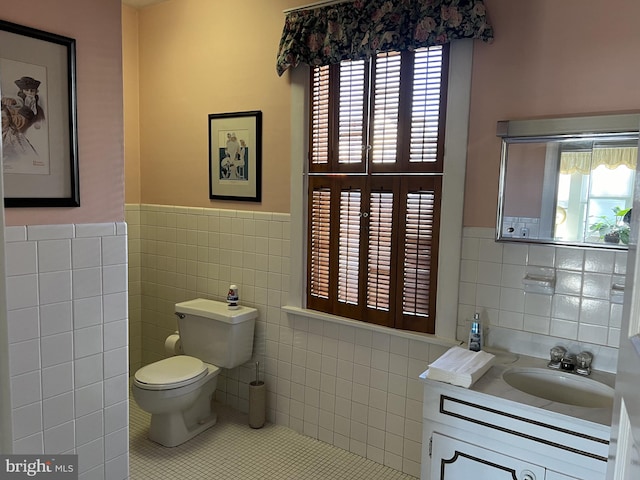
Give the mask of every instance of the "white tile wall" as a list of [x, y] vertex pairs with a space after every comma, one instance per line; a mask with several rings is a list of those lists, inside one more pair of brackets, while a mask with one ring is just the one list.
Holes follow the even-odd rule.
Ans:
[[141, 250], [140, 246], [141, 242], [140, 225], [140, 205], [136, 205], [130, 204], [125, 206], [125, 217], [128, 228], [128, 288], [129, 296], [128, 300], [129, 312], [129, 324], [128, 328], [129, 344], [129, 371], [134, 372], [142, 366], [142, 342], [141, 335], [142, 331], [141, 312]]
[[[414, 475], [419, 475], [422, 388], [416, 379], [428, 362], [441, 354], [445, 347], [383, 331], [377, 331], [286, 314], [279, 308], [286, 303], [290, 270], [289, 243], [289, 216], [282, 214], [151, 205], [127, 205], [126, 212], [129, 229], [129, 338], [131, 370], [164, 357], [163, 340], [177, 328], [172, 306], [177, 302], [197, 297], [223, 299], [231, 282], [239, 285], [241, 302], [258, 308], [260, 315], [256, 328], [255, 357], [263, 366], [269, 390], [268, 419]], [[620, 332], [621, 305], [610, 302], [610, 285], [624, 282], [627, 254], [495, 242], [492, 228], [464, 228], [458, 315], [458, 339], [466, 340], [469, 319], [479, 310], [488, 329], [500, 328], [500, 339], [532, 339], [526, 353], [545, 357], [549, 343], [564, 340], [615, 353]], [[227, 372], [220, 378], [217, 398], [246, 412], [249, 386], [254, 371], [253, 364]], [[553, 295], [525, 292], [521, 281], [527, 268], [552, 269], [556, 275], [556, 289]], [[14, 266], [29, 276], [34, 267], [28, 264]], [[103, 269], [102, 288], [108, 288], [110, 271]]]
[[79, 479], [100, 478], [111, 480], [123, 480], [128, 476], [128, 445], [125, 441], [117, 450], [107, 441], [115, 435], [125, 439], [128, 435], [127, 306], [127, 237], [125, 224], [98, 224], [6, 227], [5, 240], [7, 265], [9, 356], [10, 364], [14, 453], [77, 453], [79, 457]]
[[[268, 420], [419, 477], [422, 417], [422, 385], [418, 378], [429, 363], [449, 347], [431, 343], [423, 337], [395, 334], [393, 330], [345, 325], [285, 313], [281, 308], [287, 301], [290, 265], [290, 220], [286, 214], [131, 204], [126, 208], [129, 231], [131, 368], [137, 361], [146, 364], [166, 356], [163, 348], [165, 338], [177, 329], [173, 307], [176, 302], [198, 297], [224, 300], [230, 283], [238, 284], [241, 302], [259, 310], [254, 347], [255, 360], [260, 361], [268, 389]], [[254, 363], [225, 372], [219, 378], [216, 399], [246, 412], [248, 405], [248, 384], [254, 377]], [[138, 304], [140, 326], [135, 324]]]
[[[618, 348], [622, 306], [611, 302], [611, 288], [614, 283], [624, 284], [626, 269], [627, 252], [615, 251], [589, 250], [539, 245], [497, 243], [493, 241], [495, 230], [488, 228], [468, 228], [464, 230], [458, 318], [458, 339], [465, 339], [468, 334], [469, 322], [475, 312], [479, 312], [490, 337], [492, 327], [501, 327], [519, 332], [527, 332], [573, 342], [589, 344], [594, 347], [601, 346]], [[522, 280], [526, 272], [532, 269], [541, 269], [555, 273], [555, 293], [547, 295], [525, 292]], [[539, 356], [546, 356], [547, 351], [539, 351]]]

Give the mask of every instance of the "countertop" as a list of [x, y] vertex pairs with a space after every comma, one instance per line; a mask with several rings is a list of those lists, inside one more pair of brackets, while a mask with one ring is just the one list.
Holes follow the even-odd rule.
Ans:
[[[538, 368], [546, 369], [548, 361], [542, 359], [489, 349], [485, 349], [496, 356], [494, 365], [477, 381], [468, 389], [431, 380], [425, 377], [428, 370], [419, 375], [421, 379], [428, 385], [432, 384], [449, 388], [467, 390], [470, 396], [475, 396], [479, 394], [489, 395], [504, 400], [526, 406], [538, 408], [545, 411], [572, 417], [579, 421], [591, 422], [610, 428], [612, 416], [612, 408], [599, 408], [581, 407], [547, 400], [523, 392], [511, 386], [504, 381], [502, 376], [505, 371], [513, 367]], [[615, 380], [615, 375], [610, 373], [593, 371], [588, 378], [597, 381], [614, 388]]]

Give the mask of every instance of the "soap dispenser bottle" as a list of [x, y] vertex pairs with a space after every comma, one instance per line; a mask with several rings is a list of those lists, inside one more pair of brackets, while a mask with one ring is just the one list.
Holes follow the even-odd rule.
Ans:
[[483, 344], [482, 331], [482, 327], [480, 321], [480, 317], [478, 313], [475, 313], [471, 325], [468, 344], [469, 350], [476, 351], [482, 350]]

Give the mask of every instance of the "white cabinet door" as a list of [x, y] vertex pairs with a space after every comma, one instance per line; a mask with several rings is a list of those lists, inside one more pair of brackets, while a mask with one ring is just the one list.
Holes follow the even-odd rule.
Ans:
[[546, 476], [545, 480], [581, 480], [576, 477], [573, 477], [569, 476], [556, 472], [548, 470], [546, 472]]
[[[431, 480], [545, 480], [545, 468], [532, 464], [443, 435], [434, 432], [432, 442]], [[563, 478], [558, 476], [558, 480]]]

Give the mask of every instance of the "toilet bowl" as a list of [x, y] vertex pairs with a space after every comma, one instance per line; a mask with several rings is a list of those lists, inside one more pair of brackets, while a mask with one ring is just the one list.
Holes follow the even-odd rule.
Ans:
[[185, 354], [170, 357], [142, 367], [135, 373], [132, 385], [132, 394], [139, 407], [152, 415], [148, 438], [164, 446], [173, 447], [181, 444], [216, 424], [217, 417], [212, 407], [212, 398], [217, 385], [217, 379], [221, 368], [233, 368], [247, 362], [251, 357], [253, 346], [253, 333], [257, 310], [245, 306], [230, 311], [226, 304], [204, 299], [197, 299], [175, 304], [180, 336]]
[[196, 358], [185, 355], [181, 355], [159, 361], [142, 368], [136, 372], [132, 386], [132, 392], [135, 400], [142, 409], [152, 414], [148, 438], [167, 447], [173, 447], [185, 442], [215, 424], [217, 418], [211, 407], [212, 396], [215, 390], [220, 369], [214, 365], [207, 364]]

